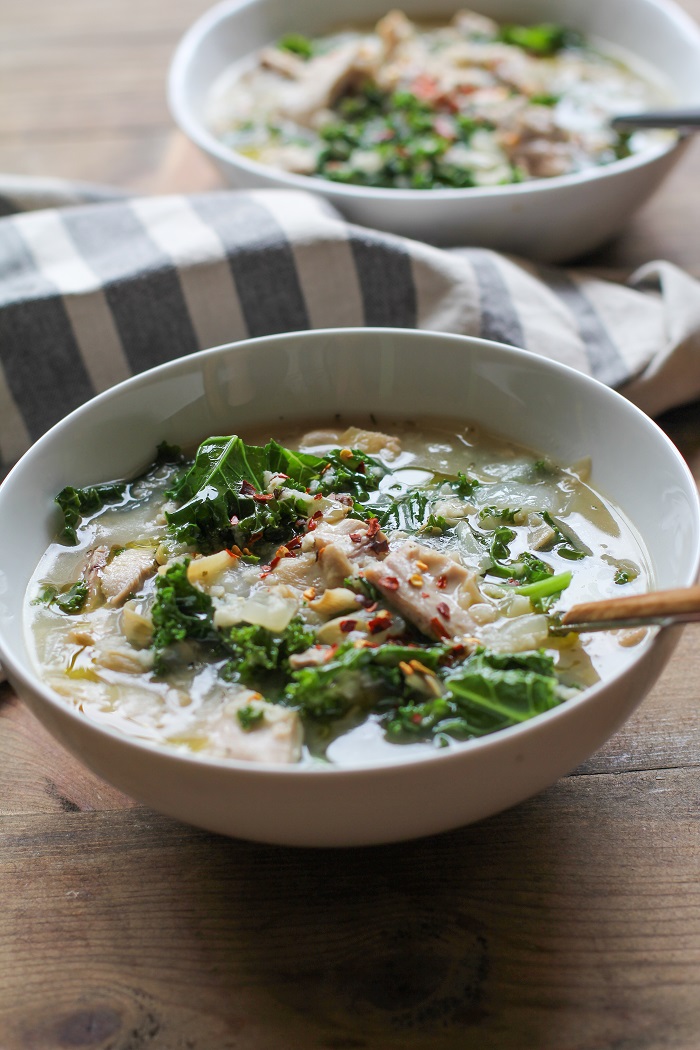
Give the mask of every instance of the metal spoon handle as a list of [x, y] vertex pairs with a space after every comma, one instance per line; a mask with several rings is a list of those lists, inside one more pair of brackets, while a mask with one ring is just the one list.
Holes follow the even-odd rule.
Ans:
[[651, 128], [684, 130], [688, 131], [700, 129], [700, 107], [690, 109], [670, 109], [618, 115], [612, 118], [610, 122], [612, 127], [618, 131], [632, 131], [636, 129], [651, 129]]
[[554, 633], [562, 634], [568, 631], [583, 632], [652, 625], [663, 626], [700, 621], [700, 586], [659, 591], [595, 602], [578, 603], [561, 616], [561, 626], [553, 628]]

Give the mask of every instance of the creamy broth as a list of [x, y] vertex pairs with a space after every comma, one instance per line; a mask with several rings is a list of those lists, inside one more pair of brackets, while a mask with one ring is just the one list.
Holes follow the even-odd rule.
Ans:
[[460, 9], [448, 25], [415, 24], [395, 9], [367, 30], [349, 28], [312, 39], [291, 33], [226, 71], [213, 85], [207, 103], [207, 121], [214, 135], [243, 156], [278, 169], [346, 184], [405, 189], [462, 188], [499, 185], [569, 174], [612, 162], [668, 139], [661, 133], [619, 134], [608, 126], [611, 115], [638, 111], [669, 103], [669, 93], [656, 72], [643, 67], [637, 59], [604, 42], [591, 42], [565, 27], [549, 24], [530, 26], [501, 25], [474, 12]]
[[548, 632], [558, 613], [578, 602], [640, 592], [653, 586], [650, 563], [633, 527], [612, 503], [589, 486], [587, 461], [566, 468], [473, 427], [384, 422], [381, 430], [350, 428], [279, 431], [282, 453], [267, 445], [269, 434], [205, 441], [193, 461], [166, 461], [123, 489], [106, 489], [103, 506], [75, 514], [76, 496], [68, 498], [67, 528], [43, 556], [27, 591], [27, 628], [39, 672], [52, 689], [95, 721], [176, 749], [261, 762], [346, 765], [406, 758], [501, 728], [565, 702], [634, 659], [636, 638], [622, 632], [557, 638]]

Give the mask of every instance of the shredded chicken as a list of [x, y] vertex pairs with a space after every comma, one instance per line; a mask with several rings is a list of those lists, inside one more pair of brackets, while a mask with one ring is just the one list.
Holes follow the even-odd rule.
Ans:
[[101, 577], [101, 588], [108, 605], [119, 606], [131, 595], [137, 592], [148, 578], [156, 572], [157, 566], [153, 549], [129, 548], [117, 554], [103, 570]]
[[476, 626], [467, 610], [474, 601], [482, 601], [473, 574], [449, 557], [434, 550], [408, 540], [388, 556], [380, 565], [368, 566], [364, 572], [368, 580], [376, 586], [390, 604], [427, 636], [439, 639], [473, 634]]

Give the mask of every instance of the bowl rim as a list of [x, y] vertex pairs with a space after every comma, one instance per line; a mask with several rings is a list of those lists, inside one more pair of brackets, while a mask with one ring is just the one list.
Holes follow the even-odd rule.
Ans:
[[[696, 534], [694, 557], [685, 574], [688, 586], [694, 582], [700, 570], [700, 494], [692, 473], [676, 446], [655, 421], [621, 394], [592, 377], [568, 365], [511, 345], [471, 336], [417, 329], [369, 327], [365, 328], [328, 328], [279, 333], [226, 343], [169, 361], [130, 377], [98, 394], [73, 410], [38, 439], [17, 462], [0, 485], [0, 505], [6, 490], [58, 435], [74, 426], [78, 419], [111, 400], [121, 398], [133, 388], [194, 369], [198, 373], [211, 358], [245, 353], [261, 344], [273, 345], [291, 340], [301, 340], [300, 351], [311, 352], [314, 342], [349, 334], [370, 339], [389, 334], [403, 343], [428, 338], [444, 343], [464, 344], [547, 371], [553, 371], [590, 389], [631, 415], [655, 434], [675, 462], [689, 489]], [[161, 760], [179, 762], [253, 776], [336, 777], [393, 776], [417, 764], [464, 761], [467, 754], [499, 747], [502, 741], [537, 732], [538, 727], [568, 718], [568, 712], [585, 704], [595, 705], [600, 695], [635, 671], [638, 665], [660, 642], [661, 630], [656, 630], [641, 644], [637, 658], [616, 673], [556, 707], [521, 723], [442, 749], [437, 748], [394, 761], [353, 762], [339, 766], [310, 765], [306, 766], [273, 764], [180, 751], [156, 741], [145, 740], [88, 718], [56, 693], [41, 679], [30, 658], [25, 662], [17, 659], [4, 638], [4, 626], [0, 618], [0, 661], [28, 691], [82, 729], [108, 738], [119, 746], [134, 747]], [[22, 611], [26, 597], [26, 586], [20, 599]], [[26, 630], [23, 613], [21, 629]]]
[[[227, 146], [210, 131], [205, 122], [194, 114], [187, 86], [190, 67], [202, 42], [220, 23], [235, 17], [238, 12], [257, 4], [260, 0], [222, 0], [203, 13], [186, 31], [177, 46], [171, 61], [167, 78], [167, 100], [172, 116], [181, 130], [206, 153], [267, 183], [280, 184], [286, 188], [320, 193], [329, 198], [403, 202], [460, 201], [528, 196], [556, 189], [566, 189], [631, 172], [684, 148], [688, 136], [680, 135], [650, 146], [628, 157], [578, 172], [505, 185], [457, 188], [414, 189], [347, 185], [318, 177], [295, 174], [250, 159]], [[680, 34], [694, 42], [700, 61], [700, 28], [690, 16], [672, 0], [644, 0], [647, 5], [659, 9]]]

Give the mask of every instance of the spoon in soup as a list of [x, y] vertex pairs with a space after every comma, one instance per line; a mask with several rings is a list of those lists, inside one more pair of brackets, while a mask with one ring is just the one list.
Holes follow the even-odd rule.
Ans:
[[684, 133], [688, 133], [700, 130], [700, 108], [690, 109], [667, 109], [655, 111], [645, 111], [637, 113], [618, 115], [610, 119], [610, 125], [615, 131], [628, 132], [645, 129], [672, 129]]
[[658, 591], [600, 601], [579, 603], [560, 616], [558, 624], [550, 628], [551, 634], [564, 635], [570, 632], [583, 633], [624, 628], [651, 626], [665, 627], [692, 622], [700, 622], [700, 585], [689, 587]]

